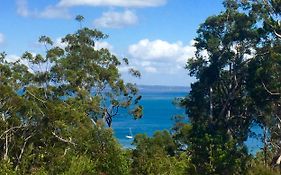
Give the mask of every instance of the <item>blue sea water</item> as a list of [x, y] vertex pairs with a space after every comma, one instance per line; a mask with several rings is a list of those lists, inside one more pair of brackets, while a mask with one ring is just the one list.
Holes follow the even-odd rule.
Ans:
[[[143, 107], [143, 116], [140, 120], [135, 120], [124, 111], [120, 111], [120, 114], [113, 119], [113, 127], [115, 135], [119, 141], [124, 147], [128, 148], [132, 147], [132, 143], [133, 139], [127, 139], [126, 136], [130, 134], [129, 130], [131, 129], [133, 136], [140, 133], [145, 134], [152, 136], [155, 131], [160, 130], [170, 130], [173, 126], [174, 122], [172, 119], [172, 117], [179, 114], [182, 115], [186, 115], [184, 109], [174, 106], [172, 102], [175, 98], [179, 97], [183, 97], [187, 95], [189, 89], [185, 88], [159, 87], [143, 87], [139, 89], [142, 96], [141, 103]], [[262, 147], [262, 143], [254, 138], [250, 138], [244, 143], [248, 146], [249, 152], [254, 154], [257, 151]], [[257, 133], [257, 134], [261, 134], [261, 129], [257, 126], [253, 126], [251, 130]]]
[[187, 93], [188, 88], [182, 89], [178, 89], [174, 91], [170, 89], [164, 89], [161, 86], [157, 91], [157, 87], [151, 88], [146, 87], [140, 89], [140, 93], [142, 96], [140, 103], [143, 107], [143, 116], [140, 120], [135, 120], [128, 115], [126, 111], [121, 111], [117, 117], [113, 119], [113, 124], [112, 126], [114, 130], [116, 136], [121, 144], [125, 147], [131, 147], [131, 142], [132, 144], [133, 139], [127, 139], [126, 136], [130, 134], [129, 130], [131, 127], [132, 134], [135, 135], [141, 133], [146, 134], [151, 137], [155, 131], [160, 130], [169, 130], [173, 126], [173, 122], [172, 117], [179, 114], [184, 114], [185, 110], [177, 107], [172, 104], [173, 100], [177, 97], [184, 97]]

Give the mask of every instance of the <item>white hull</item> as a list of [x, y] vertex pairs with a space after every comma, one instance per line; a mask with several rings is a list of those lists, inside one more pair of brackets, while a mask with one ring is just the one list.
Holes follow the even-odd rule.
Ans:
[[127, 135], [126, 138], [129, 139], [133, 139], [133, 136], [131, 136]]
[[127, 135], [126, 138], [129, 139], [133, 139], [133, 135], [130, 127], [129, 129], [130, 135]]

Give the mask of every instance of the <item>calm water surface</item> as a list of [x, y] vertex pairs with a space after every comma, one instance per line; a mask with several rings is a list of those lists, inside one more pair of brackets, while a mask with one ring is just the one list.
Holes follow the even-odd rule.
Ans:
[[[150, 89], [146, 89], [146, 88], [141, 90], [141, 96], [142, 94], [141, 104], [143, 107], [143, 117], [139, 120], [135, 120], [128, 115], [126, 111], [120, 111], [120, 113], [113, 121], [113, 127], [115, 135], [121, 144], [125, 147], [132, 147], [131, 142], [132, 144], [133, 139], [127, 139], [126, 136], [130, 134], [129, 130], [131, 129], [133, 135], [141, 133], [146, 134], [151, 137], [155, 131], [160, 130], [170, 130], [174, 123], [172, 117], [179, 114], [185, 115], [185, 110], [177, 107], [172, 104], [172, 101], [177, 97], [183, 97], [187, 95], [188, 90], [182, 89], [173, 90], [169, 89], [166, 90], [162, 88], [159, 93], [156, 88]], [[261, 142], [254, 138], [250, 138], [245, 142], [250, 152], [254, 153], [263, 147]], [[256, 126], [253, 126], [252, 131], [256, 132], [257, 134], [261, 134], [262, 132], [260, 128]]]
[[146, 134], [151, 137], [155, 131], [167, 129], [168, 130], [173, 126], [173, 122], [172, 117], [179, 114], [184, 114], [185, 109], [178, 108], [173, 105], [172, 102], [176, 97], [183, 97], [187, 94], [184, 91], [180, 92], [170, 92], [172, 91], [164, 92], [152, 92], [146, 91], [141, 93], [142, 97], [140, 104], [143, 106], [143, 116], [140, 120], [135, 120], [126, 113], [126, 111], [120, 111], [120, 115], [116, 117], [113, 121], [113, 127], [115, 135], [123, 146], [127, 147], [131, 147], [131, 143], [133, 139], [127, 139], [125, 135], [129, 135], [129, 128], [131, 128], [132, 134], [135, 135], [141, 133]]

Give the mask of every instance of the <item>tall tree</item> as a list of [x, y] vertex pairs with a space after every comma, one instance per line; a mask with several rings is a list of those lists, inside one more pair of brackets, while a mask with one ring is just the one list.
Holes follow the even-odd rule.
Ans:
[[197, 167], [197, 174], [237, 174], [242, 173], [245, 169], [247, 157], [247, 152], [245, 148], [244, 141], [248, 138], [249, 130], [255, 116], [252, 115], [250, 105], [252, 100], [247, 96], [246, 88], [247, 66], [252, 57], [259, 33], [256, 26], [256, 18], [249, 14], [243, 12], [240, 5], [235, 0], [224, 0], [225, 11], [218, 15], [209, 17], [198, 29], [198, 36], [195, 40], [196, 56], [188, 61], [187, 69], [190, 71], [190, 75], [197, 77], [197, 82], [193, 83], [191, 87], [191, 92], [184, 102], [192, 126], [189, 148], [193, 162]]
[[[15, 171], [20, 174], [30, 174], [38, 172], [47, 172], [51, 174], [57, 174], [65, 172], [71, 172], [70, 166], [81, 166], [81, 172], [85, 171], [110, 174], [128, 174], [128, 163], [121, 148], [113, 137], [111, 129], [104, 126], [104, 122], [110, 127], [113, 119], [118, 114], [119, 108], [125, 108], [135, 118], [140, 118], [142, 114], [142, 108], [138, 103], [140, 99], [136, 85], [129, 83], [125, 83], [122, 79], [118, 68], [121, 64], [118, 58], [105, 48], [97, 49], [96, 45], [97, 41], [104, 39], [108, 36], [95, 29], [81, 28], [76, 33], [67, 35], [62, 40], [66, 47], [53, 46], [52, 40], [46, 36], [40, 37], [39, 42], [46, 48], [46, 54], [32, 54], [28, 52], [24, 53], [19, 61], [11, 63], [7, 61], [5, 53], [0, 55], [0, 112], [1, 116], [0, 123], [0, 150], [1, 160], [7, 162], [8, 167], [12, 166]], [[141, 74], [135, 70], [128, 70], [139, 76]], [[76, 159], [84, 161], [80, 164], [74, 164]], [[77, 19], [80, 23], [84, 19], [78, 15]], [[88, 167], [92, 163], [93, 168]]]
[[250, 1], [242, 1], [243, 8], [257, 18], [257, 24], [260, 28], [259, 43], [257, 41], [255, 58], [251, 60], [249, 67], [248, 90], [250, 95], [253, 100], [254, 111], [252, 112], [257, 114], [257, 121], [262, 127], [264, 131], [263, 139], [264, 147], [264, 160], [265, 164], [269, 163], [267, 152], [271, 149], [276, 154], [280, 157], [280, 145], [281, 147], [280, 132], [281, 121], [280, 114], [280, 94], [281, 90], [280, 77], [281, 66], [280, 68], [281, 52], [281, 11], [281, 0], [264, 0], [254, 1], [248, 0]]

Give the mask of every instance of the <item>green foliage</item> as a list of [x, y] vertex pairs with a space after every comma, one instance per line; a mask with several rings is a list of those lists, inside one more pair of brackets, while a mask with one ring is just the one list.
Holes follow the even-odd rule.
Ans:
[[[257, 39], [258, 33], [255, 27], [255, 19], [251, 16], [239, 11], [239, 4], [235, 1], [229, 0], [224, 2], [226, 10], [219, 15], [210, 17], [199, 27], [195, 45], [196, 49], [196, 56], [190, 59], [187, 67], [191, 75], [195, 75], [198, 81], [192, 84], [190, 94], [183, 103], [186, 107], [192, 126], [191, 130], [187, 139], [188, 151], [191, 152], [191, 161], [196, 167], [197, 174], [240, 174], [246, 171], [247, 151], [243, 143], [248, 137], [248, 131], [255, 117], [244, 107], [250, 103], [250, 98], [245, 96], [246, 92], [245, 78], [247, 65], [246, 55], [251, 53], [251, 47], [254, 47]], [[207, 51], [207, 56], [202, 55], [202, 51]]]
[[[176, 116], [176, 122], [171, 135], [168, 131], [156, 132], [152, 138], [142, 135], [136, 135], [134, 142], [136, 148], [131, 151], [123, 150], [114, 137], [110, 127], [120, 108], [125, 108], [135, 119], [142, 118], [143, 107], [138, 104], [142, 97], [134, 84], [124, 82], [118, 69], [122, 62], [106, 48], [99, 49], [95, 47], [96, 42], [109, 37], [96, 29], [82, 28], [83, 16], [79, 15], [75, 18], [80, 24], [80, 29], [75, 33], [66, 35], [61, 41], [67, 46], [61, 48], [53, 45], [52, 39], [46, 36], [39, 37], [39, 42], [47, 49], [44, 55], [25, 52], [19, 61], [7, 62], [5, 52], [0, 55], [0, 174], [65, 174], [105, 174], [109, 175], [148, 174], [198, 174], [202, 175], [223, 174], [278, 174], [277, 170], [269, 168], [268, 164], [272, 161], [272, 166], [276, 166], [272, 160], [280, 155], [281, 73], [281, 51], [280, 10], [281, 4], [279, 0], [240, 0], [224, 0], [225, 10], [218, 15], [208, 17], [204, 23], [200, 25], [195, 40], [196, 53], [194, 58], [190, 58], [186, 67], [189, 71], [190, 75], [196, 77], [197, 81], [191, 85], [191, 91], [185, 99], [179, 99], [178, 105], [186, 108], [190, 123], [186, 124], [185, 117]], [[251, 159], [244, 143], [250, 134], [250, 129], [253, 123], [262, 127], [264, 132], [262, 139], [264, 146], [263, 151]], [[134, 69], [128, 69], [129, 73], [137, 78], [142, 74]], [[128, 66], [129, 60], [124, 57], [123, 62]], [[30, 67], [22, 64], [23, 60], [29, 63]]]
[[255, 174], [262, 175], [275, 175], [280, 174], [277, 169], [273, 169], [275, 168], [268, 166], [270, 165], [265, 164], [264, 159], [264, 157], [263, 152], [257, 152], [254, 158], [251, 160], [247, 175], [257, 175]]
[[191, 161], [196, 167], [196, 174], [204, 174], [208, 175], [209, 174], [242, 174], [246, 171], [247, 165], [247, 161], [250, 159], [247, 155], [247, 150], [244, 145], [237, 145], [237, 142], [226, 137], [224, 133], [216, 133], [208, 134], [208, 132], [198, 128], [196, 132], [194, 129], [190, 135], [188, 151], [191, 152]]
[[[53, 46], [51, 38], [44, 36], [40, 37], [39, 42], [43, 44], [46, 50], [46, 55], [39, 54], [35, 55], [27, 52], [23, 54], [21, 60], [13, 63], [7, 62], [5, 53], [0, 54], [0, 137], [0, 160], [5, 163], [1, 164], [3, 172], [16, 172], [20, 174], [123, 174], [129, 174], [129, 161], [127, 156], [115, 139], [110, 128], [105, 127], [104, 122], [110, 127], [113, 119], [118, 113], [119, 108], [126, 108], [135, 119], [142, 117], [142, 109], [139, 105], [140, 96], [134, 84], [124, 83], [117, 67], [121, 64], [118, 58], [106, 49], [95, 49], [95, 42], [104, 39], [108, 36], [99, 31], [86, 28], [82, 28], [75, 33], [66, 35], [62, 40], [67, 47], [63, 48]], [[22, 59], [29, 63], [30, 67], [21, 64]], [[79, 22], [83, 20], [82, 16], [76, 17]]]
[[248, 171], [248, 175], [279, 175], [280, 173], [275, 171], [268, 167], [263, 164], [258, 164], [250, 168], [249, 173]]
[[[279, 76], [279, 63], [277, 63], [280, 57], [280, 40], [278, 40], [278, 33], [276, 27], [276, 19], [274, 15], [280, 15], [276, 4], [280, 3], [276, 1], [244, 1], [224, 0], [225, 11], [218, 15], [207, 18], [197, 31], [198, 35], [195, 39], [196, 55], [188, 61], [187, 67], [191, 76], [195, 76], [198, 80], [191, 87], [191, 91], [187, 98], [181, 102], [185, 105], [192, 127], [183, 141], [180, 132], [176, 132], [176, 138], [178, 142], [186, 145], [187, 149], [190, 153], [192, 162], [196, 167], [197, 174], [244, 174], [248, 165], [249, 159], [243, 142], [249, 137], [249, 130], [253, 123], [259, 123], [264, 128], [265, 132], [269, 131], [273, 140], [275, 133], [272, 126], [276, 129], [276, 121], [278, 121], [279, 112], [280, 94], [271, 92], [279, 92], [280, 85]], [[263, 138], [265, 145], [265, 155], [268, 145], [268, 138]], [[264, 137], [270, 136], [270, 134], [264, 134]]]
[[94, 162], [93, 162], [88, 158], [84, 156], [85, 157], [80, 157], [80, 156], [78, 157], [73, 157], [70, 164], [69, 168], [66, 172], [62, 173], [62, 175], [66, 175], [81, 174], [86, 175], [97, 174], [96, 170], [95, 172]]
[[79, 22], [83, 21], [84, 19], [85, 18], [81, 15], [77, 15], [75, 19], [76, 20]]
[[157, 131], [151, 139], [145, 135], [137, 135], [134, 141], [134, 145], [136, 145], [136, 149], [133, 150], [132, 155], [133, 160], [132, 165], [132, 174], [184, 174], [187, 167], [187, 159], [186, 154], [181, 154], [179, 157], [175, 156], [176, 146], [170, 134], [166, 131], [161, 131], [163, 132]]
[[10, 162], [2, 160], [1, 162], [0, 160], [0, 174], [7, 175], [15, 175], [17, 174], [16, 171], [14, 171], [12, 164]]
[[96, 171], [99, 173], [105, 173], [103, 174], [113, 175], [118, 174], [123, 175], [129, 174], [129, 161], [124, 150], [123, 151], [121, 147], [113, 136], [112, 130], [111, 129], [101, 128], [95, 128], [88, 136], [84, 142], [85, 146], [81, 148], [81, 152], [86, 152], [90, 157], [93, 162], [95, 162]]
[[[133, 174], [182, 174], [183, 172], [191, 174], [266, 174], [278, 174], [267, 165], [272, 162], [271, 166], [276, 166], [272, 159], [280, 157], [280, 108], [281, 104], [280, 54], [280, 13], [281, 1], [246, 1], [224, 0], [225, 10], [218, 15], [211, 16], [199, 27], [195, 41], [196, 53], [194, 58], [189, 59], [186, 67], [191, 75], [196, 77], [197, 81], [191, 85], [191, 91], [185, 99], [178, 99], [179, 105], [185, 107], [188, 115], [190, 124], [186, 124], [183, 117], [177, 115], [172, 137], [157, 133], [151, 139], [144, 135], [137, 136], [134, 143], [137, 147], [133, 152], [133, 159], [132, 170]], [[250, 135], [250, 129], [255, 123], [263, 128], [264, 133], [261, 138], [264, 144], [262, 154], [258, 154], [252, 159], [247, 150], [245, 142]], [[177, 163], [182, 155], [185, 159], [181, 171], [175, 171], [170, 167], [168, 162], [173, 162], [175, 157]], [[169, 143], [174, 145], [170, 152], [166, 150]], [[159, 156], [165, 162], [158, 161]], [[172, 142], [166, 138], [173, 137]]]

